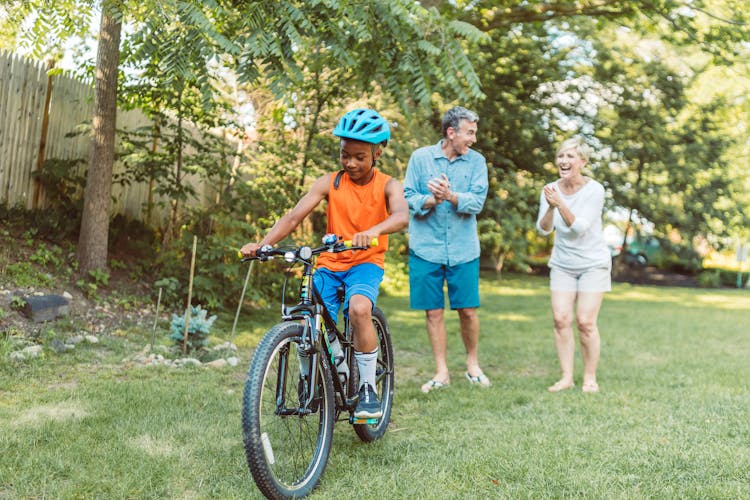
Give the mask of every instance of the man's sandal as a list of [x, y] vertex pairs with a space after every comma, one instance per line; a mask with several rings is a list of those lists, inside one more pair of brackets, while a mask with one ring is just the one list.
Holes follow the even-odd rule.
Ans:
[[450, 384], [446, 382], [446, 383], [433, 379], [421, 386], [421, 391], [426, 394], [431, 391], [445, 388]]
[[491, 383], [487, 376], [483, 373], [477, 376], [472, 376], [467, 372], [465, 372], [465, 376], [471, 385], [477, 384], [482, 387], [490, 387]]

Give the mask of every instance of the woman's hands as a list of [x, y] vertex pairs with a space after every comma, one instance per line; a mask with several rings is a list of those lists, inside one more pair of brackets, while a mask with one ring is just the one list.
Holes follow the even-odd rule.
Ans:
[[549, 204], [553, 208], [558, 208], [562, 202], [560, 194], [554, 185], [549, 184], [544, 186], [543, 191], [545, 198]]

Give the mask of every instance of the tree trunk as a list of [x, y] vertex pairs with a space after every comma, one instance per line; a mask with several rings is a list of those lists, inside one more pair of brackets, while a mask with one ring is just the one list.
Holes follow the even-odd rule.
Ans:
[[92, 145], [90, 153], [80, 234], [77, 251], [79, 270], [84, 276], [94, 270], [107, 270], [108, 234], [111, 206], [112, 176], [115, 148], [115, 135], [119, 57], [119, 48], [121, 32], [121, 15], [110, 3], [105, 1], [102, 10], [97, 57], [94, 104], [94, 112], [92, 122]]

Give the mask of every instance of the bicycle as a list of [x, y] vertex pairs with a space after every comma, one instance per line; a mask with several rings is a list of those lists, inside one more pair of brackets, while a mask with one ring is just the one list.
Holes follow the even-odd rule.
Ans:
[[[382, 416], [377, 419], [355, 419], [353, 415], [358, 399], [359, 374], [354, 353], [351, 327], [345, 314], [343, 331], [339, 329], [313, 284], [315, 257], [324, 252], [339, 252], [363, 249], [339, 240], [335, 235], [325, 235], [321, 247], [262, 247], [256, 253], [256, 257], [243, 259], [263, 262], [279, 256], [292, 265], [303, 265], [298, 304], [288, 307], [284, 298], [288, 277], [284, 281], [281, 305], [281, 321], [268, 331], [257, 346], [249, 367], [243, 393], [242, 424], [246, 458], [252, 477], [263, 494], [270, 498], [304, 497], [318, 486], [327, 464], [331, 448], [334, 422], [347, 418], [360, 439], [365, 442], [371, 442], [383, 436], [388, 427], [393, 400], [394, 378], [393, 347], [385, 315], [378, 307], [373, 310], [372, 319], [378, 338], [379, 352], [376, 373], [376, 389], [381, 399]], [[336, 291], [342, 299], [345, 292], [341, 287]]]

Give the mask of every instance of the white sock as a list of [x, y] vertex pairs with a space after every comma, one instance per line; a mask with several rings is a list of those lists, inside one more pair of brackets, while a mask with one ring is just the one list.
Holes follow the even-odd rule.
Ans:
[[367, 382], [376, 392], [376, 372], [378, 353], [377, 347], [374, 351], [365, 353], [355, 351], [355, 356], [358, 366], [360, 379], [359, 383], [361, 388]]

